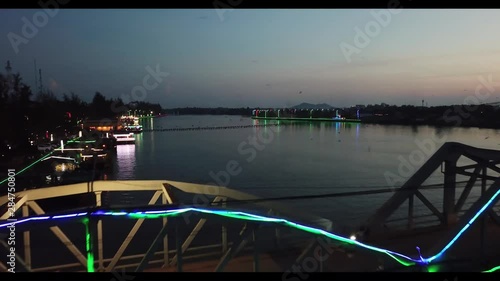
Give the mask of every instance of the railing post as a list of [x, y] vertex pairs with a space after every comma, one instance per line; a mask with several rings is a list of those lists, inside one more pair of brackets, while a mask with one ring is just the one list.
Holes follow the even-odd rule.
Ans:
[[177, 218], [175, 220], [175, 236], [176, 244], [177, 264], [177, 272], [182, 272], [182, 262], [183, 264], [182, 255], [183, 255], [182, 250], [182, 240], [180, 236], [179, 224], [181, 220]]
[[[101, 272], [105, 271], [104, 263], [103, 248], [103, 232], [102, 221], [99, 217], [99, 219], [97, 219], [97, 231], [98, 261], [98, 271]], [[102, 191], [97, 191], [95, 192], [96, 200], [96, 207], [101, 207], [102, 205]]]
[[[167, 233], [163, 239], [163, 255], [164, 263], [163, 267], [168, 267], [169, 265], [169, 256], [168, 237], [168, 231]], [[168, 203], [166, 195], [163, 192], [162, 197], [162, 204], [165, 205]], [[162, 224], [164, 228], [167, 225], [168, 221], [168, 220], [165, 216], [162, 220]]]
[[[278, 249], [282, 248], [281, 247], [281, 232], [279, 227], [281, 226], [277, 225], [275, 228], [275, 244]], [[276, 211], [275, 215], [278, 216], [278, 214]]]
[[[483, 214], [480, 224], [480, 261], [483, 262], [484, 255], [485, 251], [484, 246], [485, 248], [485, 233], [486, 221], [487, 215]], [[481, 197], [483, 196], [486, 190], [487, 178], [487, 168], [485, 165], [482, 169], [482, 173], [483, 175], [481, 183]]]
[[413, 229], [414, 225], [414, 196], [413, 194], [409, 196], [408, 201], [409, 206], [408, 211], [408, 227], [409, 229]]
[[[27, 269], [31, 269], [32, 265], [31, 264], [31, 251], [30, 236], [30, 232], [28, 231], [24, 231], [23, 233], [24, 247], [24, 258]], [[24, 217], [28, 217], [29, 215], [29, 202], [25, 202], [22, 207], [22, 216]]]
[[253, 232], [254, 254], [254, 259], [253, 268], [254, 272], [259, 272], [260, 268], [259, 251], [258, 234], [257, 236], [258, 228], [256, 227], [254, 227]]
[[[227, 228], [224, 220], [222, 227], [222, 253], [223, 255], [227, 252], [228, 248], [228, 241]], [[223, 197], [225, 198], [222, 198], [222, 207], [225, 209], [227, 205], [226, 203], [227, 197]]]

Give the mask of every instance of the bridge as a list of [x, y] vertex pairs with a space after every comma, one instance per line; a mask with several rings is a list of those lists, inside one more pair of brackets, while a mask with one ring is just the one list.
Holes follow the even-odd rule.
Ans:
[[[457, 143], [446, 143], [439, 149], [397, 190], [377, 190], [319, 195], [332, 201], [384, 194], [388, 200], [358, 228], [346, 228], [334, 220], [323, 218], [294, 209], [293, 200], [311, 200], [316, 196], [304, 197], [261, 198], [225, 187], [163, 180], [98, 181], [22, 191], [0, 198], [0, 256], [16, 256], [0, 262], [0, 271], [7, 271], [12, 268], [10, 261], [15, 261], [15, 271], [43, 272], [50, 271], [158, 271], [162, 272], [201, 271], [267, 271], [284, 272], [284, 278], [315, 271], [496, 271], [500, 262], [500, 176], [500, 151], [481, 149]], [[425, 183], [435, 173], [442, 174], [442, 183], [429, 185]], [[123, 203], [119, 198], [125, 194], [135, 193], [134, 202]], [[15, 240], [15, 252], [8, 242]]]

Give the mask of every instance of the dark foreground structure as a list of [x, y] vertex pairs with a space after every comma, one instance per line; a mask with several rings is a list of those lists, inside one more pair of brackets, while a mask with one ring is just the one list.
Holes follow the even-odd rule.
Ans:
[[[266, 200], [238, 191], [222, 187], [170, 181], [99, 181], [24, 191], [0, 197], [0, 234], [4, 234], [0, 245], [1, 257], [9, 254], [8, 240], [14, 227], [16, 234], [15, 271], [114, 271], [124, 269], [128, 271], [265, 271], [285, 272], [283, 278], [293, 277], [301, 272], [324, 271], [486, 271], [500, 264], [500, 223], [499, 214], [500, 184], [499, 175], [500, 151], [480, 149], [457, 143], [446, 143], [399, 189], [385, 192], [388, 200], [358, 228], [346, 229], [329, 220], [294, 210], [281, 201]], [[122, 192], [136, 192], [145, 203], [119, 204]], [[339, 193], [332, 201], [349, 196], [373, 196], [384, 191]], [[442, 173], [443, 182], [430, 188], [424, 183], [435, 172]], [[75, 201], [73, 210], [46, 202], [54, 200]], [[15, 202], [15, 221], [10, 221], [9, 202]], [[439, 197], [442, 204], [432, 204], [429, 199], [430, 192]], [[7, 271], [12, 266], [2, 260], [0, 270]], [[74, 196], [84, 196], [89, 200], [76, 200]], [[417, 207], [428, 211], [417, 215]]]

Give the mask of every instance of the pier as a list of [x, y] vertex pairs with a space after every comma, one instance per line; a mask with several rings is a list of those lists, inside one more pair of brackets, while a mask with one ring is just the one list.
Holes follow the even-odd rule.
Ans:
[[359, 119], [345, 119], [325, 118], [308, 118], [288, 117], [262, 117], [252, 116], [252, 119], [261, 120], [267, 120], [288, 121], [294, 121], [319, 122], [342, 122], [355, 123], [359, 123], [362, 121]]

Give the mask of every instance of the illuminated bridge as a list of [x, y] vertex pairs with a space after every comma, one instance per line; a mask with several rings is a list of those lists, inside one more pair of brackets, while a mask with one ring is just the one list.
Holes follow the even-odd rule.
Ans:
[[[398, 190], [377, 190], [310, 196], [271, 198], [260, 198], [230, 188], [171, 181], [99, 181], [22, 191], [15, 194], [15, 221], [9, 220], [9, 196], [0, 197], [0, 253], [2, 257], [13, 255], [15, 259], [0, 259], [0, 271], [8, 271], [12, 266], [9, 261], [14, 260], [16, 271], [164, 271], [266, 271], [283, 272], [286, 279], [302, 272], [325, 271], [472, 271], [489, 272], [498, 270], [500, 263], [500, 178], [500, 152], [475, 148], [457, 143], [446, 143]], [[293, 208], [295, 200], [313, 200], [318, 197], [332, 202], [376, 195], [387, 196], [386, 203], [369, 216], [360, 228], [346, 228], [332, 220], [311, 215]], [[112, 202], [104, 204], [103, 196], [118, 197], [124, 193], [136, 193], [134, 205], [119, 205]], [[425, 182], [435, 173], [442, 174], [443, 183], [430, 185]], [[85, 206], [77, 209], [69, 209], [66, 205]], [[15, 239], [15, 252], [9, 243]]]

